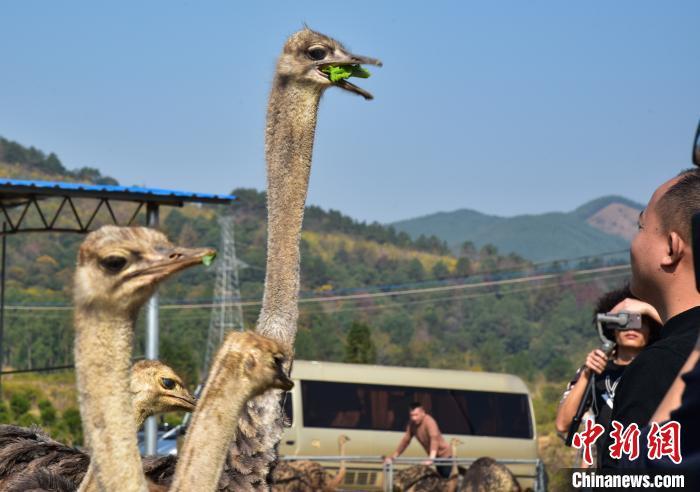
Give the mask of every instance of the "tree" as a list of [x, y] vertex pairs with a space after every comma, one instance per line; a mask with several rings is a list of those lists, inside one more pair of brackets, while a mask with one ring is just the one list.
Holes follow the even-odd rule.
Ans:
[[42, 425], [46, 426], [54, 424], [56, 420], [56, 411], [51, 402], [46, 399], [42, 399], [44, 400], [39, 401], [38, 405], [40, 412], [40, 417]]
[[476, 245], [471, 241], [464, 241], [460, 247], [459, 256], [469, 259], [475, 259], [477, 255]]
[[446, 278], [449, 274], [449, 270], [445, 263], [441, 259], [433, 266], [432, 270], [432, 274], [435, 279], [442, 279]]
[[498, 256], [498, 248], [494, 245], [489, 243], [482, 246], [479, 252], [479, 256], [482, 260], [486, 259], [490, 257], [494, 257]]
[[48, 157], [45, 160], [42, 167], [47, 171], [53, 173], [60, 173], [65, 171], [65, 169], [61, 162], [55, 153], [50, 153]]
[[414, 258], [410, 260], [407, 266], [407, 272], [408, 276], [411, 281], [422, 281], [425, 276], [425, 272], [422, 263], [418, 259]]
[[522, 352], [512, 356], [506, 360], [505, 369], [507, 372], [515, 374], [531, 381], [536, 371], [536, 368], [527, 352]]
[[12, 417], [5, 402], [4, 401], [0, 401], [0, 424], [8, 424], [12, 423]]
[[12, 395], [10, 402], [10, 406], [15, 417], [19, 417], [28, 412], [30, 408], [31, 404], [29, 399], [26, 394], [22, 393], [16, 393]]
[[360, 322], [353, 322], [346, 338], [345, 349], [344, 362], [353, 363], [370, 364], [376, 362], [376, 349], [371, 336], [371, 330], [368, 325]]
[[561, 381], [572, 373], [571, 362], [562, 356], [556, 355], [545, 369], [545, 375], [548, 380], [553, 381]]
[[469, 276], [472, 272], [472, 266], [471, 261], [469, 257], [463, 256], [458, 259], [455, 269], [455, 276], [460, 277], [464, 277]]
[[74, 436], [73, 444], [82, 444], [83, 439], [82, 430], [82, 426], [79, 409], [72, 407], [67, 409], [63, 414], [63, 422], [69, 433]]

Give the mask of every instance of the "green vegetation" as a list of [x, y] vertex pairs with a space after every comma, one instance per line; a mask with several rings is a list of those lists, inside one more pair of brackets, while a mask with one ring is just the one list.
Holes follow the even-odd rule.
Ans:
[[77, 408], [77, 400], [73, 373], [64, 372], [47, 375], [22, 374], [3, 377], [3, 394], [4, 400], [0, 402], [0, 424], [10, 423], [22, 426], [40, 425], [44, 431], [59, 441], [72, 445], [82, 445], [82, 430], [79, 412]]
[[[347, 301], [301, 302], [295, 356], [305, 359], [489, 371], [506, 371], [520, 375], [532, 387], [545, 460], [561, 463], [568, 455], [553, 435], [553, 417], [559, 395], [571, 373], [597, 341], [590, 322], [593, 300], [623, 278], [591, 279], [568, 274], [546, 282], [393, 295], [382, 295], [396, 289], [457, 286], [468, 276], [490, 281], [505, 278], [491, 272], [529, 268], [532, 264], [515, 254], [501, 254], [496, 246], [462, 238], [452, 250], [438, 237], [418, 236], [416, 240], [392, 227], [355, 221], [337, 211], [311, 206], [306, 211], [302, 241], [302, 297], [322, 298], [330, 294], [349, 294], [368, 291], [380, 295]], [[74, 259], [81, 236], [65, 234], [14, 235], [8, 238], [7, 305], [69, 306]], [[168, 304], [208, 302], [212, 297], [216, 269], [199, 267], [183, 273], [160, 289], [161, 357], [192, 385], [199, 381], [210, 316], [210, 308], [166, 309]], [[57, 439], [77, 443], [82, 439], [72, 372], [46, 375], [3, 378], [4, 402], [0, 404], [0, 422], [40, 423]], [[33, 368], [73, 363], [71, 310], [31, 310], [9, 309], [6, 313], [4, 366], [19, 368]], [[242, 298], [254, 301], [261, 299], [265, 268], [265, 194], [248, 188], [232, 191], [242, 200], [234, 208], [237, 254], [245, 265], [240, 271]], [[219, 232], [215, 207], [188, 206], [181, 209], [162, 209], [161, 228], [174, 242], [190, 246], [219, 246]], [[35, 179], [67, 179], [67, 174], [49, 174], [45, 164], [12, 164], [4, 153], [6, 163], [0, 162], [0, 170], [19, 177], [23, 171]], [[245, 327], [253, 328], [260, 305], [244, 306]], [[135, 355], [143, 354], [144, 328], [142, 319], [137, 327]], [[118, 206], [114, 213], [129, 216], [131, 208]], [[98, 213], [98, 224], [106, 218]]]
[[376, 348], [372, 339], [371, 329], [368, 325], [363, 323], [353, 322], [351, 325], [346, 338], [345, 347], [345, 355], [343, 361], [347, 363], [372, 364], [376, 362]]

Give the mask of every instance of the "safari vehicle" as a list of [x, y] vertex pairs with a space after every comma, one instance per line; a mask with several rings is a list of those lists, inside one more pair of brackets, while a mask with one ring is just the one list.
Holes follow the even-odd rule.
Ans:
[[[338, 438], [342, 433], [350, 438], [345, 450], [348, 456], [371, 456], [390, 455], [396, 448], [408, 422], [409, 404], [417, 400], [436, 419], [446, 440], [456, 437], [462, 442], [457, 449], [458, 458], [476, 458], [488, 456], [500, 461], [522, 461], [517, 464], [507, 464], [524, 489], [534, 489], [538, 468], [537, 444], [531, 400], [526, 386], [520, 378], [508, 374], [334, 363], [296, 360], [291, 374], [296, 385], [285, 400], [285, 410], [290, 423], [283, 436], [279, 450], [282, 456], [338, 456]], [[381, 461], [378, 457], [375, 463], [348, 462], [343, 488], [359, 490], [381, 490], [383, 477]], [[425, 452], [414, 438], [402, 457], [426, 458]], [[339, 467], [337, 461], [328, 468]]]

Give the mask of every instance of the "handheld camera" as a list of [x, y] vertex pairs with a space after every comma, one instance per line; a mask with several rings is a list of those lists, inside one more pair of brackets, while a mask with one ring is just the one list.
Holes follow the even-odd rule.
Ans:
[[615, 330], [642, 329], [642, 315], [639, 313], [634, 313], [623, 311], [618, 313], [598, 313], [596, 316], [596, 322], [599, 336], [603, 344], [614, 341], [605, 336], [603, 329], [603, 324], [610, 326], [612, 324]]
[[[610, 357], [616, 345], [615, 341], [608, 338], [605, 334], [603, 328], [604, 324], [608, 326], [612, 325], [615, 330], [641, 329], [642, 325], [642, 315], [638, 313], [634, 313], [623, 311], [619, 313], [598, 313], [596, 316], [596, 322], [599, 336], [602, 342], [601, 350], [604, 352], [606, 357]], [[583, 415], [590, 404], [594, 397], [593, 390], [595, 382], [595, 375], [592, 375], [588, 382], [583, 396], [576, 413], [570, 425], [565, 441], [567, 446], [572, 446], [573, 438], [579, 427], [582, 420]]]

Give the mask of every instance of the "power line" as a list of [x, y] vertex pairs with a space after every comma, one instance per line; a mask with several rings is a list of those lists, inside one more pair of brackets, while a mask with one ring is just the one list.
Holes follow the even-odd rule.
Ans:
[[[368, 306], [335, 307], [315, 309], [310, 304], [302, 311], [308, 313], [322, 312], [335, 313], [353, 311], [370, 311], [402, 308], [409, 305], [432, 304], [454, 301], [480, 298], [492, 296], [506, 296], [519, 293], [566, 287], [598, 281], [605, 281], [628, 276], [629, 272], [621, 271], [630, 267], [628, 266], [608, 267], [577, 272], [582, 276], [587, 276], [588, 278], [575, 278], [562, 280], [564, 274], [533, 277], [529, 278], [531, 282], [546, 277], [550, 282], [532, 285], [528, 285], [524, 282], [517, 283], [515, 288], [495, 291], [466, 293], [425, 299], [398, 301], [387, 304]], [[74, 369], [74, 365], [65, 365], [31, 369], [25, 369], [5, 371], [1, 372], [1, 375]], [[177, 311], [169, 311], [169, 315], [177, 315], [178, 319], [205, 319], [211, 315], [208, 313], [191, 313], [183, 314]], [[515, 282], [503, 281], [497, 281], [479, 284], [491, 286], [513, 285]], [[346, 296], [353, 298], [351, 300], [359, 300], [354, 296]], [[334, 301], [339, 302], [347, 299], [343, 299]], [[21, 313], [11, 313], [17, 316]], [[604, 273], [601, 275], [593, 275], [598, 273]], [[470, 283], [470, 287], [476, 285]]]
[[0, 373], [2, 375], [6, 375], [26, 373], [41, 372], [48, 372], [58, 370], [64, 370], [73, 369], [76, 367], [72, 364], [68, 365], [56, 366], [47, 367], [32, 369], [25, 369], [2, 371]]
[[391, 304], [366, 306], [356, 306], [341, 308], [324, 308], [312, 310], [308, 309], [303, 312], [319, 313], [321, 312], [334, 313], [352, 311], [367, 311], [389, 309], [396, 309], [411, 305], [434, 303], [477, 298], [491, 296], [506, 296], [512, 294], [554, 288], [568, 287], [569, 286], [613, 279], [627, 277], [629, 273], [620, 273], [611, 275], [601, 276], [585, 279], [574, 280], [566, 282], [558, 282], [541, 285], [537, 285], [500, 291], [494, 291], [451, 296], [409, 301], [398, 301]]
[[[535, 282], [559, 278], [571, 275], [592, 275], [600, 273], [628, 270], [631, 265], [618, 265], [582, 270], [570, 270], [566, 272], [536, 275], [511, 279], [488, 281], [482, 282], [400, 290], [387, 292], [370, 292], [338, 296], [319, 296], [299, 299], [299, 304], [315, 303], [338, 302], [354, 300], [363, 300], [386, 297], [398, 297], [408, 295], [420, 295], [437, 292], [455, 291]], [[218, 306], [218, 303], [208, 302], [210, 303], [192, 303], [161, 305], [160, 310], [175, 310], [208, 309]], [[72, 310], [72, 306], [33, 306], [16, 305], [12, 306], [6, 306], [6, 310], [27, 311], [63, 311]], [[254, 301], [232, 301], [229, 305], [242, 307], [259, 306], [263, 303], [259, 300]]]

